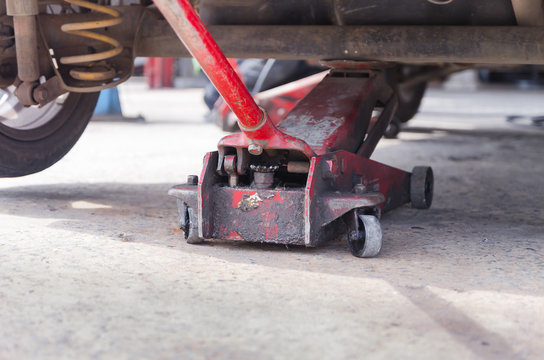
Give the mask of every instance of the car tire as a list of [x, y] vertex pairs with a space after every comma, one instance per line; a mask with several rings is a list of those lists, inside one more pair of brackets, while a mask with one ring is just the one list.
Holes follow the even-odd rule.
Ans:
[[[3, 89], [3, 94], [0, 103], [0, 177], [16, 177], [36, 173], [49, 167], [61, 159], [75, 144], [85, 129], [97, 103], [99, 93], [92, 93], [84, 94], [70, 93], [41, 108], [34, 107], [26, 108], [17, 103], [17, 99], [13, 94], [13, 89]], [[11, 104], [6, 105], [6, 95]], [[36, 118], [34, 123], [32, 117]]]
[[418, 111], [425, 93], [427, 86], [426, 82], [419, 83], [409, 88], [403, 89], [399, 88], [398, 83], [402, 82], [403, 79], [411, 74], [420, 70], [419, 67], [400, 66], [387, 72], [388, 81], [397, 95], [398, 101], [398, 106], [395, 115], [401, 123], [405, 123], [414, 117]]

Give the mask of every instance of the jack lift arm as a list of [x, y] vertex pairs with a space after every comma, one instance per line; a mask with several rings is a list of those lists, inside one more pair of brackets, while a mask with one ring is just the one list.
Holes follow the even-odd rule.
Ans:
[[[379, 253], [382, 243], [382, 234], [379, 219], [381, 213], [411, 202], [414, 208], [430, 208], [433, 191], [433, 174], [430, 167], [417, 167], [410, 173], [370, 160], [371, 155], [393, 117], [397, 104], [397, 97], [386, 81], [383, 71], [384, 64], [343, 61], [330, 62], [331, 72], [275, 126], [264, 110], [259, 108], [187, 0], [153, 0], [189, 51], [196, 59], [237, 117], [242, 132], [227, 136], [220, 140], [217, 151], [206, 154], [200, 177], [190, 176], [187, 184], [174, 186], [168, 193], [177, 198], [181, 227], [188, 243], [198, 243], [208, 239], [215, 239], [302, 245], [312, 247], [340, 234], [347, 234], [350, 251], [357, 257], [373, 257]], [[371, 123], [373, 111], [380, 114], [376, 122]]]

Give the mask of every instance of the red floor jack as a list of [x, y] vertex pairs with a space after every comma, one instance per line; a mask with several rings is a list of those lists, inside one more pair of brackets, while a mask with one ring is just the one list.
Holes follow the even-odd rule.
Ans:
[[[431, 205], [433, 190], [433, 173], [430, 167], [417, 167], [410, 173], [373, 161], [369, 159], [392, 118], [397, 105], [396, 95], [386, 82], [380, 64], [345, 61], [330, 62], [331, 72], [275, 126], [264, 110], [258, 107], [187, 0], [153, 0], [190, 52], [197, 60], [239, 120], [240, 133], [230, 135], [220, 140], [218, 150], [205, 155], [201, 177], [189, 176], [187, 184], [175, 186], [169, 193], [177, 199], [181, 220], [180, 225], [189, 244], [211, 239], [275, 243], [313, 247], [342, 233], [346, 234], [351, 252], [357, 257], [374, 257], [381, 250], [382, 234], [379, 219], [381, 213], [411, 201], [413, 207], [425, 209]], [[381, 113], [371, 126], [372, 111]]]

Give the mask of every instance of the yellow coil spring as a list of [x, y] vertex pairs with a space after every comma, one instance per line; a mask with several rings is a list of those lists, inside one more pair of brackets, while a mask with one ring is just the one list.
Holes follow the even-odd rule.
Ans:
[[84, 64], [88, 67], [79, 69], [70, 69], [70, 75], [77, 80], [92, 81], [101, 81], [111, 79], [115, 77], [116, 73], [114, 69], [99, 62], [112, 58], [120, 54], [124, 49], [117, 40], [105, 35], [90, 31], [89, 30], [109, 27], [121, 24], [123, 20], [119, 12], [111, 8], [82, 0], [63, 0], [68, 3], [82, 7], [112, 16], [111, 19], [65, 24], [61, 26], [61, 30], [67, 33], [99, 41], [110, 44], [113, 48], [109, 50], [97, 53], [73, 56], [62, 57], [59, 61], [63, 64]]

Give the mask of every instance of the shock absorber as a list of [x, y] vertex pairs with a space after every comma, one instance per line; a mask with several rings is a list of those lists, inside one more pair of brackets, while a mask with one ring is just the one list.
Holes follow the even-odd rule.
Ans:
[[114, 57], [118, 55], [123, 51], [123, 47], [116, 39], [90, 30], [105, 28], [121, 24], [123, 20], [119, 12], [109, 7], [92, 3], [88, 1], [80, 0], [64, 0], [65, 2], [102, 13], [111, 16], [111, 18], [93, 21], [65, 24], [61, 26], [61, 30], [67, 33], [109, 44], [112, 48], [105, 51], [89, 54], [61, 57], [60, 62], [66, 65], [82, 65], [78, 68], [74, 68], [69, 71], [71, 77], [77, 80], [88, 81], [101, 81], [110, 80], [116, 77], [116, 70], [107, 64], [106, 60]]
[[21, 81], [32, 83], [37, 81], [40, 75], [37, 36], [36, 14], [38, 15], [38, 0], [9, 0], [6, 2], [7, 8], [7, 14], [13, 17], [16, 46], [16, 51], [18, 70], [18, 76]]

